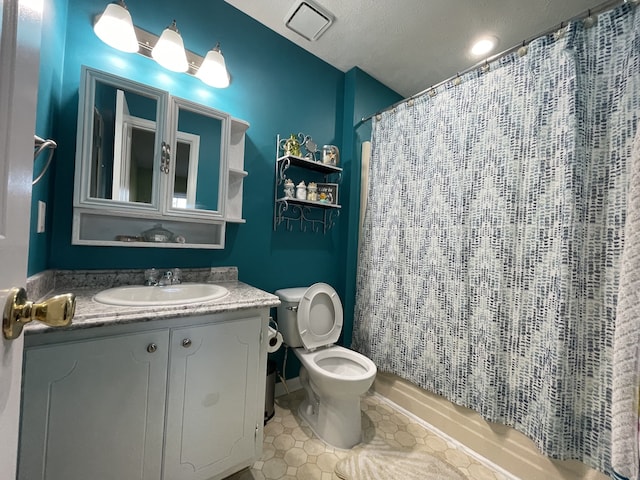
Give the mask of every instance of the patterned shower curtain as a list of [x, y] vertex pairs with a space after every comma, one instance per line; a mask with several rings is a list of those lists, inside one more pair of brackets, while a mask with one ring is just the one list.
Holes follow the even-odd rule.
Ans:
[[456, 87], [452, 84], [393, 109], [374, 121], [368, 202], [359, 255], [353, 347], [371, 358], [381, 370], [391, 372], [458, 404], [474, 409], [488, 420], [509, 425], [529, 436], [543, 453], [557, 459], [577, 459], [603, 471], [610, 470], [612, 346], [627, 195], [627, 161], [640, 115], [640, 11], [627, 4], [600, 15], [594, 27], [575, 21], [560, 32], [534, 40], [523, 57], [515, 53], [489, 65], [490, 71], [467, 74]]

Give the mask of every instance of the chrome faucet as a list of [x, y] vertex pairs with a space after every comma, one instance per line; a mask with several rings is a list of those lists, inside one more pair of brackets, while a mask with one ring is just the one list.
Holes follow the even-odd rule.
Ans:
[[176, 268], [165, 271], [160, 277], [158, 270], [154, 268], [145, 270], [145, 286], [164, 286], [177, 284], [181, 284], [181, 273], [179, 268]]
[[162, 286], [172, 285], [173, 283], [173, 271], [169, 270], [163, 273], [163, 275], [158, 282], [157, 286], [163, 287]]

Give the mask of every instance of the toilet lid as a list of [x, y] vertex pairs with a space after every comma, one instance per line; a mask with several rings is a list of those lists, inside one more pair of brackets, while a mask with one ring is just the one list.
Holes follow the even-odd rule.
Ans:
[[343, 325], [343, 311], [341, 302], [337, 293], [332, 287], [324, 283], [316, 283], [305, 291], [298, 305], [297, 323], [302, 343], [307, 350], [312, 350], [322, 346], [330, 345], [337, 342]]

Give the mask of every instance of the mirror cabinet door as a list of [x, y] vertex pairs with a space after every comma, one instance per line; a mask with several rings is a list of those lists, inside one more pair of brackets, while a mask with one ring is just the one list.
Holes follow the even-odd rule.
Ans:
[[223, 215], [224, 202], [223, 197], [223, 174], [226, 170], [226, 155], [228, 139], [229, 118], [227, 114], [182, 99], [172, 98], [173, 104], [174, 146], [169, 171], [172, 178], [172, 192], [169, 209], [182, 211], [189, 210], [193, 212], [204, 211], [207, 215], [216, 214]]
[[158, 206], [159, 157], [164, 125], [163, 119], [167, 96], [160, 91], [100, 72], [87, 69], [85, 73], [84, 104], [80, 106], [84, 112], [81, 153], [77, 161], [82, 164], [82, 202], [130, 205], [141, 207]]

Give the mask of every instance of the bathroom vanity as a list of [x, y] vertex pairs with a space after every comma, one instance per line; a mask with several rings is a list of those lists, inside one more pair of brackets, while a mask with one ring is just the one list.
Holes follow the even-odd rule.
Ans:
[[279, 303], [277, 297], [237, 281], [214, 282], [230, 290], [226, 297], [209, 303], [160, 307], [128, 307], [104, 305], [95, 302], [92, 297], [104, 288], [71, 289], [77, 296], [76, 316], [71, 326], [61, 330], [38, 325], [26, 328], [22, 419], [18, 479], [98, 479], [199, 480], [223, 478], [252, 464], [261, 454], [263, 433], [267, 327], [269, 308]]

